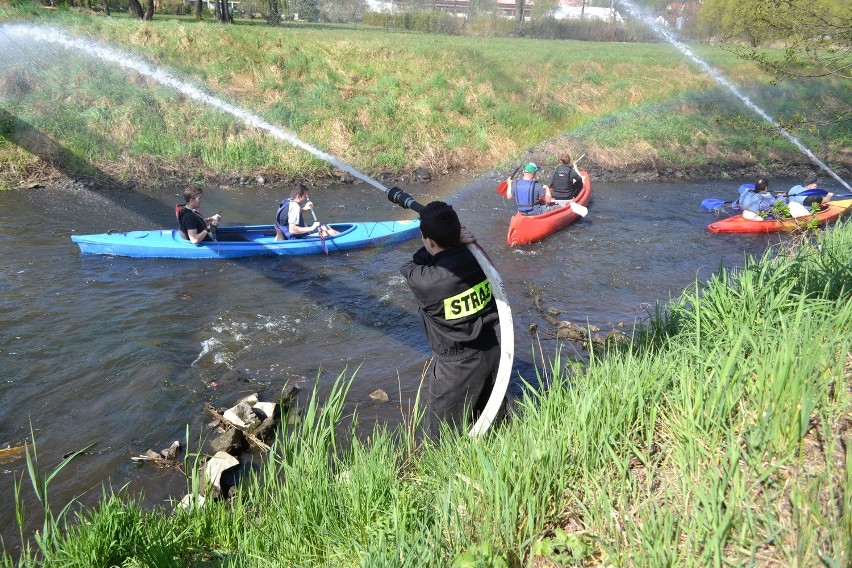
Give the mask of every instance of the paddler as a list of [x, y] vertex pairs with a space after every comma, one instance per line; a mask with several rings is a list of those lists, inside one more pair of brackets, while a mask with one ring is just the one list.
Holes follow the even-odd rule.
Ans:
[[549, 189], [542, 186], [540, 182], [535, 179], [538, 168], [535, 163], [528, 163], [524, 166], [522, 179], [515, 181], [508, 179], [508, 183], [506, 195], [506, 199], [515, 199], [518, 212], [524, 215], [539, 215], [552, 209], [547, 204], [553, 200]]
[[183, 191], [184, 205], [177, 204], [175, 211], [181, 234], [184, 238], [196, 244], [209, 240], [213, 240], [214, 231], [220, 220], [221, 216], [217, 214], [204, 218], [199, 209], [203, 195], [203, 190], [199, 187], [188, 187]]

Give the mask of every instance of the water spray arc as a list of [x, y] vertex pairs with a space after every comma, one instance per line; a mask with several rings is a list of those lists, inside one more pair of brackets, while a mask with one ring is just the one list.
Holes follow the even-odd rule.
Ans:
[[[135, 60], [128, 54], [86, 38], [74, 37], [56, 29], [22, 24], [9, 24], [0, 26], [0, 34], [25, 45], [31, 42], [45, 42], [76, 50], [86, 55], [147, 77], [192, 99], [225, 112], [253, 127], [267, 131], [278, 139], [289, 143], [342, 170], [384, 192], [392, 203], [419, 213], [424, 207], [410, 195], [395, 187], [390, 189], [327, 153], [299, 139], [295, 136], [255, 115], [211, 95], [163, 70]], [[484, 410], [469, 432], [469, 436], [478, 437], [487, 431], [500, 410], [507, 391], [512, 368], [514, 352], [514, 336], [512, 315], [502, 280], [493, 263], [479, 243], [466, 246], [474, 256], [492, 285], [492, 293], [496, 303], [500, 322], [500, 336], [501, 358], [494, 388]]]
[[718, 71], [696, 55], [689, 47], [678, 40], [672, 33], [658, 25], [650, 15], [629, 0], [619, 0], [619, 4], [625, 8], [632, 17], [643, 22], [662, 39], [674, 47], [698, 66], [718, 83], [727, 89], [738, 98], [750, 109], [772, 126], [775, 130], [786, 138], [817, 165], [846, 188], [852, 191], [852, 187], [848, 184], [798, 140], [795, 136], [788, 132], [774, 119], [729, 81]]

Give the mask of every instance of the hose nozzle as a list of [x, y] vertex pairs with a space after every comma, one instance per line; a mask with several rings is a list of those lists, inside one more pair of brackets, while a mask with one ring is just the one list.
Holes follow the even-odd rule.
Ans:
[[396, 204], [405, 209], [411, 209], [420, 214], [424, 206], [416, 201], [411, 195], [397, 187], [393, 187], [389, 189], [387, 194], [389, 201]]

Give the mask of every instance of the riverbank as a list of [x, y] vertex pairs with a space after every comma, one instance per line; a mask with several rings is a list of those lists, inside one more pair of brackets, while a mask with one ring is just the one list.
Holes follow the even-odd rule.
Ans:
[[[552, 166], [561, 150], [586, 154], [584, 166], [600, 180], [752, 179], [760, 175], [799, 178], [817, 168], [787, 140], [750, 115], [743, 105], [665, 44], [629, 44], [427, 36], [363, 27], [304, 26], [273, 28], [245, 23], [231, 27], [162, 17], [146, 23], [120, 16], [108, 18], [82, 13], [1, 8], [0, 21], [36, 24], [28, 33], [53, 28], [130, 52], [127, 59], [150, 63], [289, 132], [373, 178], [401, 185], [428, 176], [501, 173], [527, 157]], [[66, 50], [34, 41], [42, 47], [7, 46], [14, 57], [3, 62], [0, 88], [6, 96], [0, 107], [0, 188], [24, 187], [56, 177], [172, 185], [191, 182], [227, 185], [302, 179], [316, 184], [351, 176], [301, 148], [160, 85], [156, 79], [134, 71], [126, 73], [85, 54], [85, 49]], [[841, 82], [828, 78], [770, 86], [768, 76], [716, 46], [695, 45], [696, 53], [739, 83], [768, 113], [791, 126], [794, 135], [845, 179], [852, 170], [852, 134], [830, 118], [848, 107]]]
[[[235, 496], [186, 511], [167, 505], [148, 510], [122, 491], [107, 491], [97, 507], [85, 508], [65, 525], [67, 509], [50, 498], [50, 476], [37, 461], [32, 467], [47, 513], [45, 528], [16, 563], [3, 555], [1, 566], [195, 565], [213, 562], [232, 566], [409, 566], [548, 566], [569, 564], [706, 566], [716, 564], [849, 565], [852, 546], [852, 461], [849, 454], [852, 420], [852, 304], [849, 300], [852, 260], [852, 225], [846, 223], [798, 245], [772, 251], [740, 270], [717, 274], [708, 283], [655, 310], [628, 346], [593, 352], [589, 364], [557, 359], [543, 371], [553, 378], [549, 391], [530, 395], [507, 423], [475, 441], [463, 434], [447, 435], [440, 444], [421, 444], [413, 437], [416, 409], [406, 409], [404, 426], [391, 432], [377, 425], [367, 437], [339, 430], [351, 377], [342, 377], [333, 392], [306, 405], [302, 421], [285, 430], [254, 474], [246, 474]], [[187, 492], [198, 493], [195, 454], [188, 439]], [[19, 521], [43, 511], [36, 507], [22, 510]], [[21, 491], [29, 496], [32, 487], [22, 482]]]

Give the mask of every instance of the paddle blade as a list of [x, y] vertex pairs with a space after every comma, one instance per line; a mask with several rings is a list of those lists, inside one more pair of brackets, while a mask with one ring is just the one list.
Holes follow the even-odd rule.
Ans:
[[747, 191], [751, 191], [755, 189], [755, 184], [749, 183], [744, 183], [746, 184], [742, 184], [738, 189], [738, 192], [741, 194]]
[[572, 211], [581, 217], [585, 217], [588, 213], [588, 209], [584, 206], [578, 203], [572, 202], [574, 201], [569, 201], [568, 204]]
[[823, 196], [827, 195], [828, 191], [824, 189], [818, 188], [813, 189], [806, 189], [795, 195], [802, 196]]
[[724, 200], [719, 199], [709, 198], [701, 201], [701, 207], [707, 210], [713, 211], [722, 208], [725, 204]]
[[505, 197], [507, 193], [508, 183], [505, 179], [504, 181], [500, 182], [497, 187], [497, 193], [502, 196]]

